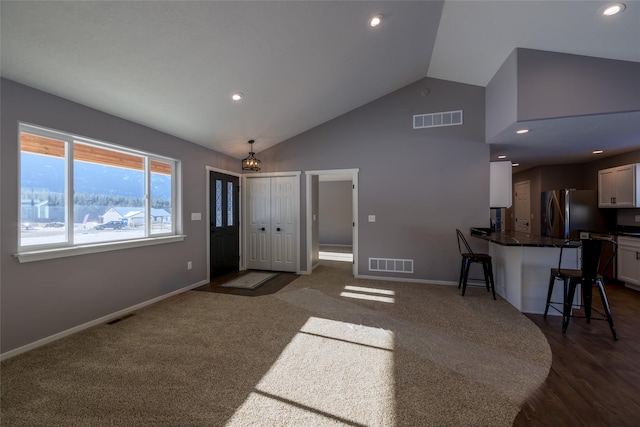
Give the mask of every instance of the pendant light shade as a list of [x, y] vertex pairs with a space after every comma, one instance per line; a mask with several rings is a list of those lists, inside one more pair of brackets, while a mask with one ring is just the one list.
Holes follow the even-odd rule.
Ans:
[[255, 158], [255, 154], [253, 151], [253, 146], [254, 140], [250, 140], [247, 142], [251, 145], [250, 151], [248, 157], [242, 160], [242, 169], [249, 171], [260, 171], [259, 165], [261, 161]]

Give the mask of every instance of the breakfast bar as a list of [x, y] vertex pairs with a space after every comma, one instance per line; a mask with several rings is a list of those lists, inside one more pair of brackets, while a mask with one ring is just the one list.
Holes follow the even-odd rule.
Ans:
[[[521, 312], [527, 313], [542, 314], [545, 309], [550, 273], [550, 269], [558, 266], [560, 251], [564, 239], [533, 235], [525, 233], [508, 231], [483, 234], [471, 234], [475, 237], [489, 242], [489, 253], [492, 258], [496, 292]], [[564, 248], [562, 268], [579, 268], [579, 249]], [[560, 283], [559, 286], [555, 286], [551, 301], [563, 301], [562, 291], [563, 287]], [[549, 310], [549, 315], [561, 315], [554, 310]], [[577, 303], [578, 295], [573, 303]]]

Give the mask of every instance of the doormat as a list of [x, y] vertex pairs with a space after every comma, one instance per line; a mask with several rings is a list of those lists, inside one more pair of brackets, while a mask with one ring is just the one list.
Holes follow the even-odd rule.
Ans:
[[250, 272], [239, 277], [226, 283], [218, 286], [223, 287], [232, 288], [247, 289], [254, 289], [277, 275], [277, 273]]

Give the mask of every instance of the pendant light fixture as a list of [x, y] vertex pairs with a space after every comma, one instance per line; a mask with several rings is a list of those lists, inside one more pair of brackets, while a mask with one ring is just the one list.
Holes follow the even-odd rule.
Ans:
[[259, 165], [261, 161], [254, 157], [253, 146], [254, 140], [250, 140], [247, 142], [251, 145], [250, 151], [248, 157], [242, 160], [242, 169], [250, 171], [260, 171]]

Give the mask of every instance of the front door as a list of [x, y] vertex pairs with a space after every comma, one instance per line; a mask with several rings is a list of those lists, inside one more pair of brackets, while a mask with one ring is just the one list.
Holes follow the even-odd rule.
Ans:
[[210, 276], [211, 280], [227, 273], [239, 270], [239, 202], [239, 178], [210, 170], [210, 204], [209, 208], [210, 216]]

